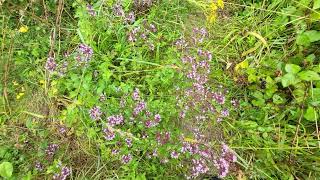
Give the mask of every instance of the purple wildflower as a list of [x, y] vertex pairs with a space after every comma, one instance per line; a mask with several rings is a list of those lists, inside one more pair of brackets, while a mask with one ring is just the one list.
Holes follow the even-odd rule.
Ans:
[[223, 109], [221, 112], [221, 116], [225, 117], [229, 116], [229, 110], [227, 109]]
[[45, 68], [51, 73], [53, 73], [56, 69], [57, 65], [54, 58], [53, 57], [49, 57], [48, 56], [47, 61], [45, 65]]
[[152, 33], [153, 31], [153, 33], [157, 32], [157, 29], [154, 24], [150, 24], [150, 29]]
[[84, 44], [80, 44], [79, 46], [79, 50], [78, 48], [80, 54], [81, 55], [77, 57], [77, 60], [83, 63], [88, 62], [91, 58], [93, 55], [93, 49], [89, 46]]
[[60, 170], [62, 171], [58, 174], [55, 174], [53, 177], [54, 180], [66, 180], [67, 178], [71, 173], [70, 169], [68, 167], [64, 167]]
[[87, 9], [88, 13], [92, 16], [96, 16], [96, 13], [92, 5], [88, 4], [90, 5], [87, 5]]
[[44, 168], [42, 164], [40, 162], [36, 162], [35, 167], [36, 170], [39, 171], [43, 171], [43, 167]]
[[124, 123], [124, 119], [122, 115], [121, 114], [119, 115], [114, 115], [107, 118], [108, 120], [108, 124], [111, 126], [119, 125]]
[[55, 144], [49, 144], [46, 150], [45, 151], [48, 156], [53, 156], [58, 149], [59, 147], [59, 145]]
[[135, 17], [134, 12], [130, 12], [126, 17], [126, 19], [125, 19], [128, 24], [131, 24], [135, 22]]
[[140, 100], [140, 93], [138, 88], [137, 87], [134, 91], [132, 96], [133, 100], [137, 101]]
[[147, 120], [145, 123], [145, 125], [147, 128], [151, 128], [153, 126], [153, 122], [151, 120]]
[[125, 139], [125, 140], [128, 147], [132, 147], [132, 140], [128, 138]]
[[139, 101], [134, 109], [134, 110], [133, 114], [136, 115], [137, 115], [145, 109], [146, 109], [146, 103], [143, 101], [140, 101], [140, 103]]
[[108, 128], [104, 128], [106, 129], [103, 129], [105, 139], [109, 141], [114, 139], [115, 137], [115, 133], [111, 130]]
[[91, 119], [96, 120], [100, 120], [102, 115], [101, 108], [98, 106], [94, 106], [93, 108], [89, 110], [89, 112]]
[[65, 134], [67, 130], [66, 127], [62, 126], [60, 126], [58, 131], [59, 131], [60, 134], [64, 135]]
[[116, 3], [113, 7], [113, 12], [115, 16], [124, 17], [125, 15], [125, 13], [121, 4], [120, 3]]
[[175, 159], [179, 159], [178, 158], [180, 154], [178, 152], [174, 151], [172, 151], [170, 155], [171, 155], [171, 158]]
[[218, 169], [219, 177], [222, 178], [226, 177], [229, 171], [229, 164], [225, 159], [221, 158], [215, 163], [216, 168]]
[[105, 94], [103, 92], [99, 97], [99, 101], [102, 102], [104, 102], [107, 98]]
[[192, 161], [193, 165], [192, 170], [192, 175], [194, 178], [199, 176], [200, 174], [204, 174], [208, 172], [209, 170], [208, 166], [206, 165], [205, 160], [201, 159], [198, 160], [194, 159]]
[[111, 155], [116, 155], [121, 151], [118, 149], [112, 149], [111, 153], [113, 154]]
[[225, 102], [225, 96], [220, 92], [218, 93], [213, 93], [213, 96], [217, 103], [221, 105], [223, 105]]
[[237, 107], [239, 106], [239, 101], [236, 99], [232, 99], [231, 102], [232, 106]]
[[132, 159], [132, 155], [130, 154], [126, 154], [128, 155], [123, 155], [122, 158], [122, 162], [125, 164], [129, 163]]

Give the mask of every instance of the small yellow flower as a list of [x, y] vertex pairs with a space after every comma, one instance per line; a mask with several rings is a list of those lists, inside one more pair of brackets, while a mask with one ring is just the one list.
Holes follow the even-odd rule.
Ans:
[[23, 92], [19, 92], [21, 93], [17, 94], [16, 99], [18, 100], [25, 94]]
[[223, 0], [217, 0], [217, 6], [222, 9], [224, 9], [224, 4]]
[[17, 81], [13, 81], [13, 85], [16, 86], [20, 85], [19, 84]]
[[19, 30], [19, 32], [24, 33], [28, 32], [28, 27], [26, 26], [21, 26]]
[[210, 23], [216, 22], [215, 21], [217, 17], [217, 11], [219, 8], [222, 9], [224, 8], [224, 4], [223, 0], [216, 0], [216, 1], [211, 3], [209, 6], [208, 10], [208, 12], [209, 10], [207, 18]]

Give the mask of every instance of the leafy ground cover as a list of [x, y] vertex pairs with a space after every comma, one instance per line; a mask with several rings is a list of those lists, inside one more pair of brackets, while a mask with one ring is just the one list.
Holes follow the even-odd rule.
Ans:
[[216, 179], [317, 179], [320, 175], [319, 158], [320, 138], [318, 121], [320, 96], [319, 80], [320, 0], [244, 0], [240, 1], [170, 0], [155, 1], [149, 0], [121, 0], [76, 1], [66, 0], [46, 1], [0, 0], [1, 18], [1, 53], [0, 154], [0, 176], [5, 179]]

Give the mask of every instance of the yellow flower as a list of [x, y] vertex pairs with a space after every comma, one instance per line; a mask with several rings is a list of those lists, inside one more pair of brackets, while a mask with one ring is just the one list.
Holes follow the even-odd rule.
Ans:
[[24, 33], [28, 32], [28, 27], [26, 26], [21, 26], [19, 30], [19, 32]]
[[224, 9], [224, 4], [223, 0], [217, 0], [217, 6], [222, 9]]
[[17, 100], [21, 98], [24, 94], [23, 92], [19, 92], [21, 93], [17, 94], [16, 98]]
[[210, 23], [216, 22], [215, 21], [217, 17], [217, 11], [219, 8], [222, 9], [224, 8], [224, 4], [223, 0], [216, 0], [216, 2], [212, 2], [209, 6], [208, 10], [209, 12], [207, 18]]
[[13, 81], [13, 85], [16, 86], [20, 85], [19, 84], [17, 81]]

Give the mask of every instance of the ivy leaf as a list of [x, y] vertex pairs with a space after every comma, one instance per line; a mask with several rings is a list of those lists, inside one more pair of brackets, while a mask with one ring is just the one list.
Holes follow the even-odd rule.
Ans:
[[2, 162], [0, 165], [0, 176], [4, 177], [5, 178], [10, 178], [12, 175], [13, 169], [13, 165], [9, 162]]
[[313, 10], [314, 9], [319, 9], [320, 7], [320, 0], [314, 0]]
[[319, 74], [313, 71], [303, 71], [299, 73], [298, 74], [299, 78], [303, 80], [308, 81], [320, 80], [320, 78]]
[[286, 72], [295, 74], [299, 72], [301, 69], [301, 67], [297, 65], [293, 64], [286, 64], [285, 68]]
[[294, 74], [290, 73], [286, 74], [281, 78], [281, 80], [283, 87], [287, 87], [291, 85], [293, 85], [299, 82], [299, 81]]
[[317, 113], [315, 109], [313, 107], [309, 106], [305, 114], [304, 113], [304, 118], [310, 121], [315, 121], [317, 117]]

